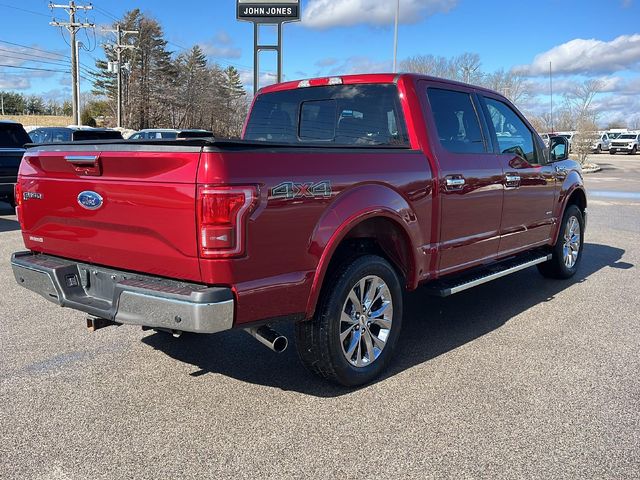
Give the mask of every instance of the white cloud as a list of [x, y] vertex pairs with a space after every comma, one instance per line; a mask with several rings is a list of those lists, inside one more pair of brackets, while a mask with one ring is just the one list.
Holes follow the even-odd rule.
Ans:
[[31, 83], [29, 77], [26, 75], [10, 75], [0, 71], [0, 90], [25, 90], [31, 88]]
[[242, 54], [242, 50], [233, 44], [233, 40], [226, 31], [220, 30], [215, 35], [212, 40], [202, 43], [199, 45], [203, 51], [207, 56], [221, 58], [240, 58]]
[[328, 75], [340, 75], [362, 73], [382, 73], [392, 71], [392, 64], [391, 60], [377, 60], [364, 56], [353, 56], [346, 59], [341, 63], [334, 66], [328, 73]]
[[[626, 90], [632, 89], [636, 82], [634, 81], [629, 81], [617, 76], [606, 76], [598, 79], [601, 83], [600, 93], [610, 93], [612, 92], [621, 93]], [[553, 80], [553, 91], [554, 95], [562, 95], [576, 90], [583, 82], [578, 78], [558, 78]], [[532, 80], [527, 82], [527, 88], [529, 93], [534, 96], [539, 95], [550, 95], [550, 86], [548, 78], [543, 80]]]
[[332, 66], [338, 63], [338, 60], [334, 58], [328, 57], [330, 58], [324, 58], [317, 61], [315, 63], [316, 66], [323, 68], [327, 67]]
[[[303, 14], [303, 25], [312, 28], [324, 29], [343, 26], [352, 26], [358, 24], [381, 25], [388, 25], [392, 23], [395, 17], [395, 10], [396, 2], [391, 0], [309, 0]], [[421, 20], [424, 16], [442, 12], [447, 12], [457, 5], [458, 0], [401, 0], [400, 23], [415, 23]]]
[[536, 56], [531, 64], [518, 66], [513, 69], [519, 73], [532, 76], [549, 75], [549, 62], [551, 62], [553, 73], [557, 75], [575, 74], [592, 75], [611, 73], [628, 70], [634, 70], [640, 68], [640, 34], [620, 36], [611, 41], [605, 41], [593, 39], [575, 39], [555, 47]]
[[[259, 84], [260, 88], [273, 84], [277, 83], [277, 74], [274, 72], [265, 72], [260, 75]], [[249, 93], [253, 91], [253, 72], [244, 70], [239, 72], [241, 81]], [[287, 79], [283, 77], [283, 81], [287, 81]]]

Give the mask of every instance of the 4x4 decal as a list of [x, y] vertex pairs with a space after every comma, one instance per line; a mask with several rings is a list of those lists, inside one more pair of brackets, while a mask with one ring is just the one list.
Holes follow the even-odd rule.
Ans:
[[332, 187], [330, 181], [322, 181], [316, 183], [310, 182], [306, 183], [284, 182], [272, 188], [270, 194], [270, 198], [275, 199], [285, 199], [290, 200], [302, 198], [330, 198], [332, 194]]

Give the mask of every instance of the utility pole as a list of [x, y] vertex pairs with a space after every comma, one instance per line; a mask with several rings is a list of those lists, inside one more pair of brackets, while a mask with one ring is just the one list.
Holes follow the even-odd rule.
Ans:
[[81, 120], [80, 95], [80, 77], [79, 56], [79, 52], [80, 48], [83, 44], [79, 41], [75, 41], [76, 62], [76, 66], [75, 73], [77, 81], [76, 82], [76, 97], [77, 103], [75, 107], [77, 112], [78, 112], [78, 116], [79, 120], [77, 124], [79, 125]]
[[394, 44], [393, 67], [393, 73], [397, 73], [397, 61], [398, 39], [399, 18], [400, 6], [400, 0], [397, 0], [395, 16], [394, 35]]
[[123, 43], [126, 35], [130, 35], [139, 34], [139, 31], [127, 30], [122, 30], [121, 25], [117, 24], [116, 29], [107, 29], [103, 31], [117, 34], [116, 35], [116, 43], [110, 46], [116, 51], [117, 57], [117, 126], [122, 128], [122, 52], [128, 49], [132, 49], [137, 48], [133, 45]]
[[76, 22], [76, 11], [81, 10], [86, 11], [94, 9], [92, 5], [78, 5], [72, 0], [66, 5], [62, 5], [50, 3], [48, 7], [52, 10], [56, 8], [64, 9], [69, 15], [69, 22], [60, 22], [55, 20], [49, 23], [52, 26], [66, 28], [70, 34], [71, 58], [72, 88], [72, 95], [73, 123], [79, 125], [79, 117], [78, 104], [79, 100], [78, 89], [78, 83], [79, 79], [78, 72], [78, 64], [76, 38], [76, 33], [83, 28], [94, 28], [95, 24], [84, 22]]
[[0, 99], [1, 113], [4, 117], [5, 114], [4, 107], [4, 96], [2, 92], [0, 95]]

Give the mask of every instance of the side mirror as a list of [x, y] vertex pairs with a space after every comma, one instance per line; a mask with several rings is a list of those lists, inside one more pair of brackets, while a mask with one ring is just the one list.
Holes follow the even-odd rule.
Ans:
[[550, 162], [554, 162], [566, 160], [569, 158], [569, 141], [565, 137], [559, 136], [552, 136], [549, 140], [549, 154]]

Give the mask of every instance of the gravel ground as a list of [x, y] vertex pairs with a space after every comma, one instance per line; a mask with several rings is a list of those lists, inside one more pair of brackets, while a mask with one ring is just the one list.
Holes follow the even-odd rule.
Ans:
[[224, 478], [525, 478], [636, 479], [640, 477], [640, 300], [640, 247], [640, 157], [600, 155], [594, 159], [604, 170], [586, 177], [591, 196], [586, 250], [579, 276], [570, 281], [548, 281], [531, 269], [446, 299], [432, 299], [417, 291], [408, 297], [407, 317], [396, 360], [385, 378], [356, 392], [334, 387], [308, 374], [299, 363], [293, 347], [281, 355], [273, 354], [241, 331], [208, 336], [186, 335], [179, 339], [130, 327], [108, 328], [90, 335], [83, 327], [83, 314], [57, 307], [15, 285], [7, 258], [22, 247], [20, 232], [11, 212], [0, 205], [0, 329], [0, 479]]

